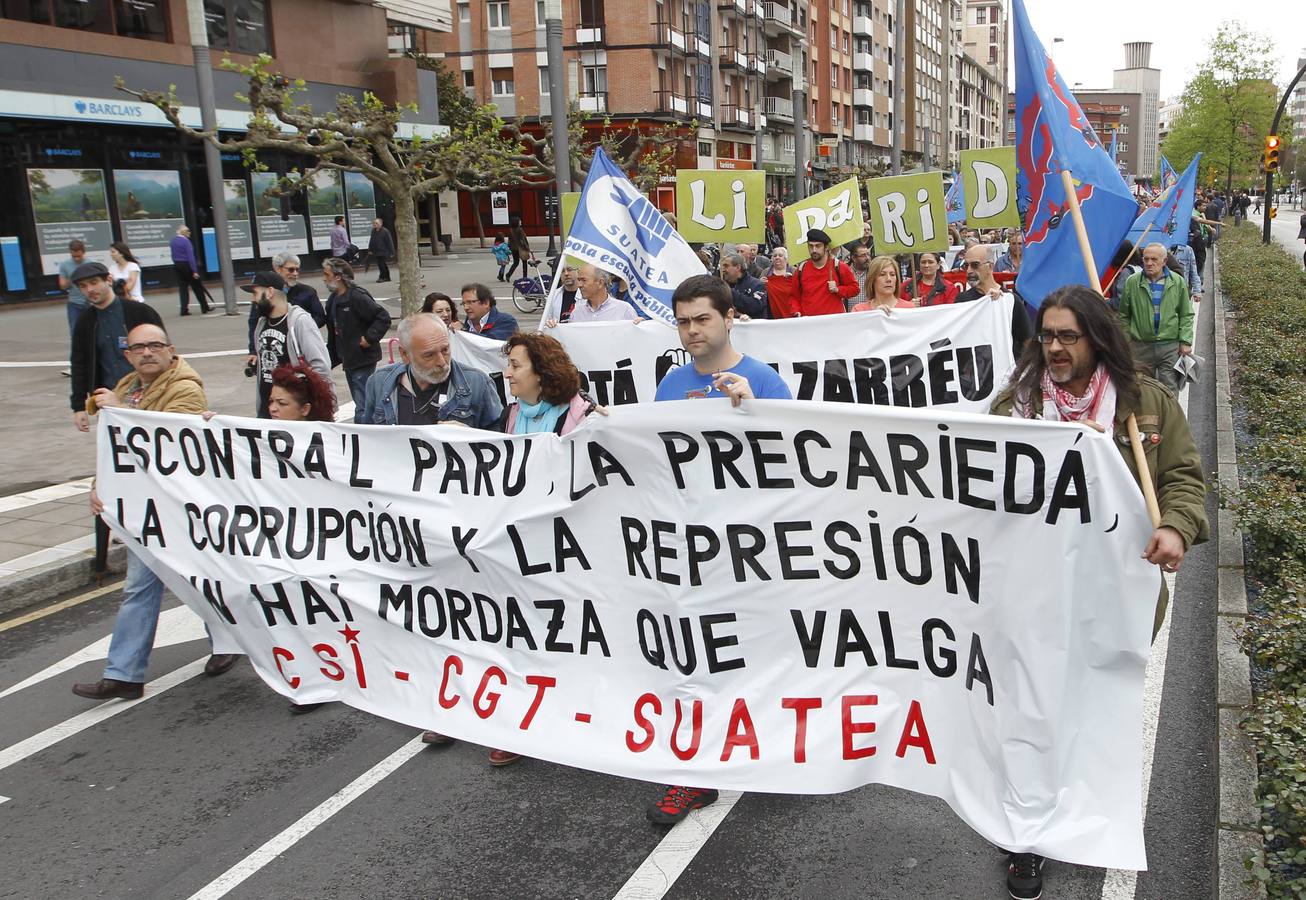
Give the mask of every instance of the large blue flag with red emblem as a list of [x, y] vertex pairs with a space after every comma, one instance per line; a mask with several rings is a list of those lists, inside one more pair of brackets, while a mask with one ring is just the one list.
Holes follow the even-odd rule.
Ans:
[[1178, 180], [1178, 175], [1163, 154], [1161, 157], [1161, 170], [1160, 177], [1162, 189], [1168, 188]]
[[1141, 240], [1161, 243], [1168, 247], [1176, 243], [1186, 243], [1192, 214], [1198, 170], [1201, 155], [1199, 152], [1184, 172], [1158, 195], [1139, 216], [1130, 230], [1128, 239], [1136, 244]]
[[1066, 284], [1088, 284], [1086, 270], [1062, 182], [1062, 170], [1071, 171], [1098, 275], [1110, 262], [1137, 215], [1137, 204], [1074, 96], [1069, 91], [1032, 28], [1022, 0], [1013, 0], [1015, 51], [1015, 101], [1017, 157], [1017, 200], [1025, 225], [1025, 255], [1016, 287], [1028, 305], [1036, 308], [1047, 294]]

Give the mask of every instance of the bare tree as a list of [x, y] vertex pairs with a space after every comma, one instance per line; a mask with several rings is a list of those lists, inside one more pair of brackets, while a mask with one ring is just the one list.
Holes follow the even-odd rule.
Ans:
[[181, 105], [172, 87], [167, 91], [130, 89], [119, 77], [117, 88], [161, 110], [175, 129], [195, 139], [210, 142], [226, 152], [240, 152], [251, 169], [266, 169], [258, 156], [261, 151], [280, 151], [307, 160], [307, 166], [281, 179], [277, 189], [284, 194], [304, 189], [318, 171], [355, 172], [367, 178], [394, 202], [402, 313], [408, 314], [421, 307], [421, 286], [418, 247], [417, 204], [429, 195], [445, 189], [471, 190], [510, 177], [529, 158], [491, 106], [478, 106], [448, 131], [423, 137], [420, 127], [409, 137], [401, 137], [403, 114], [416, 110], [414, 106], [390, 106], [368, 91], [361, 99], [341, 93], [333, 110], [318, 112], [298, 99], [306, 84], [271, 70], [271, 57], [262, 54], [251, 65], [237, 65], [226, 59], [222, 65], [248, 78], [248, 93], [236, 97], [249, 104], [250, 118], [245, 136], [224, 138], [217, 133], [191, 128], [180, 119]]

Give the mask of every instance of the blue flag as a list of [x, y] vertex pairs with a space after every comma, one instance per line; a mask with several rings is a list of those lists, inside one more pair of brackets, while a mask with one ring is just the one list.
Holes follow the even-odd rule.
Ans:
[[1162, 190], [1168, 188], [1178, 180], [1178, 175], [1166, 158], [1162, 154], [1161, 159], [1161, 184]]
[[1112, 163], [1118, 165], [1118, 149], [1117, 130], [1112, 130], [1112, 138], [1109, 151], [1109, 155]]
[[[1141, 240], [1149, 243], [1155, 241], [1168, 246], [1186, 241], [1192, 215], [1199, 162], [1202, 154], [1198, 153], [1183, 174], [1175, 180], [1159, 194], [1138, 217], [1128, 235], [1128, 239], [1136, 244]], [[1168, 164], [1163, 162], [1163, 171]]]
[[[609, 158], [602, 148], [597, 148], [562, 252], [567, 255], [623, 278], [629, 284], [629, 301], [647, 317], [674, 324], [671, 296], [676, 287], [687, 277], [706, 273], [703, 263], [662, 214]], [[544, 318], [556, 318], [561, 299], [561, 279], [557, 279]]]
[[952, 184], [945, 196], [945, 204], [946, 220], [948, 224], [960, 223], [965, 221], [965, 207], [963, 181], [958, 172], [954, 172]]
[[1016, 287], [1029, 305], [1036, 308], [1047, 294], [1066, 284], [1088, 284], [1086, 269], [1062, 184], [1061, 171], [1071, 172], [1082, 212], [1094, 264], [1099, 274], [1110, 262], [1137, 214], [1137, 204], [1074, 96], [1070, 93], [1032, 28], [1022, 0], [1013, 0], [1015, 51], [1015, 101], [1017, 157], [1017, 200], [1025, 225], [1025, 255]]

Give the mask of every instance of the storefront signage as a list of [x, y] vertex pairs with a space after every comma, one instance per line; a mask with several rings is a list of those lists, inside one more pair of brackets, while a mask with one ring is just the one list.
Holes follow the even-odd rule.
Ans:
[[142, 267], [171, 265], [170, 242], [185, 221], [179, 172], [163, 170], [124, 170], [114, 169], [113, 177], [120, 234]]
[[257, 229], [258, 255], [262, 257], [271, 257], [280, 252], [309, 253], [309, 247], [304, 217], [300, 214], [292, 212], [284, 218], [282, 212], [285, 200], [275, 192], [279, 176], [271, 172], [256, 172], [251, 174], [253, 199]]
[[311, 185], [307, 193], [311, 240], [314, 250], [330, 250], [330, 233], [337, 217], [345, 214], [343, 191], [340, 171], [319, 171], [311, 178]]
[[255, 256], [248, 196], [248, 183], [243, 179], [223, 179], [223, 191], [228, 223], [228, 234], [232, 259], [249, 259]]
[[42, 274], [57, 275], [60, 262], [68, 257], [68, 243], [77, 238], [85, 243], [89, 258], [106, 262], [108, 246], [113, 241], [103, 169], [61, 169], [34, 168], [26, 170], [42, 266]]

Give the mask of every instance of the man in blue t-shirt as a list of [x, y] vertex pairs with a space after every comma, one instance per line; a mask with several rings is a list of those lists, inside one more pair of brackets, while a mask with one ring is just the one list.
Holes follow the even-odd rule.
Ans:
[[[735, 408], [745, 399], [793, 399], [790, 390], [778, 374], [767, 365], [734, 349], [730, 342], [730, 331], [736, 318], [731, 291], [724, 281], [711, 274], [688, 277], [673, 293], [672, 305], [682, 345], [693, 361], [669, 371], [658, 385], [655, 401], [729, 397]], [[647, 809], [647, 817], [657, 825], [673, 825], [691, 811], [709, 805], [718, 799], [717, 789], [670, 785], [660, 799]]]
[[730, 341], [730, 331], [736, 318], [730, 288], [720, 279], [710, 275], [701, 275], [685, 279], [673, 293], [672, 304], [682, 345], [693, 361], [669, 372], [658, 385], [655, 401], [721, 397], [729, 397], [735, 407], [744, 399], [793, 399], [789, 388], [776, 372], [767, 365], [734, 349]]

